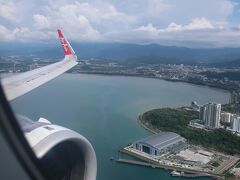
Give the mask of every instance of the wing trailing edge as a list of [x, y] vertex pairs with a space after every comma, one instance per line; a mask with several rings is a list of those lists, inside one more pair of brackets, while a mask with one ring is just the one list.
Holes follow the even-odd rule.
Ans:
[[64, 37], [60, 29], [57, 30], [57, 31], [64, 50], [65, 58], [62, 60], [58, 62], [39, 68], [8, 77], [4, 78], [1, 80], [3, 87], [6, 96], [9, 101], [13, 100], [18, 97], [23, 95], [30, 91], [51, 80], [55, 78], [73, 67], [78, 64], [77, 61], [77, 57], [74, 52], [72, 48], [68, 42]]

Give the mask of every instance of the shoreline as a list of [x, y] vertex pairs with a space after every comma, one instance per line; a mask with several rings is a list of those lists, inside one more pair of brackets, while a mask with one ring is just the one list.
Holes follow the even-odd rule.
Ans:
[[[194, 174], [197, 177], [206, 176], [210, 177], [214, 179], [220, 179], [224, 177], [227, 171], [228, 173], [229, 171], [229, 170], [237, 164], [239, 163], [239, 157], [232, 165], [232, 162], [231, 162], [229, 167], [223, 171], [225, 171], [225, 172], [221, 172], [218, 170], [216, 170], [212, 172], [206, 172], [198, 170], [190, 169], [182, 167], [168, 165], [164, 164], [160, 164], [145, 158], [146, 157], [144, 157], [133, 152], [131, 152], [133, 151], [127, 148], [129, 147], [126, 147], [119, 149], [119, 152], [127, 154], [143, 161], [143, 162], [147, 162], [150, 164], [147, 166], [150, 166], [162, 169], [167, 169], [173, 171], [181, 172]], [[162, 131], [152, 126], [147, 123], [144, 123], [143, 116], [144, 112], [143, 114], [141, 114], [137, 117], [137, 121], [140, 126], [149, 132], [153, 134], [155, 134], [160, 132]], [[123, 162], [120, 163], [132, 164], [135, 164], [135, 163], [128, 162], [128, 159], [123, 159]], [[223, 168], [222, 165], [217, 168]], [[137, 162], [136, 162], [136, 165], [140, 164]], [[230, 161], [229, 159], [229, 161], [228, 164]]]
[[160, 130], [154, 129], [152, 129], [146, 125], [142, 122], [142, 115], [139, 115], [137, 119], [138, 122], [141, 127], [150, 132], [154, 134], [156, 134], [160, 132]]
[[[186, 131], [178, 130], [174, 129], [170, 130], [169, 129], [167, 130], [160, 128], [159, 129], [153, 125], [151, 125], [148, 121], [144, 120], [143, 115], [148, 112], [152, 112], [152, 111], [168, 109], [177, 110], [183, 112], [185, 112], [184, 111], [180, 109], [184, 107], [176, 108], [167, 108], [161, 107], [163, 108], [151, 109], [146, 111], [138, 116], [137, 121], [140, 126], [146, 130], [151, 133], [156, 134], [162, 131], [172, 131], [179, 134]], [[206, 144], [204, 145], [201, 143], [197, 143], [192, 141], [191, 143], [192, 145], [201, 146], [209, 150], [217, 151], [218, 152], [223, 153], [227, 153], [225, 154], [236, 156], [236, 155], [240, 157], [239, 154], [234, 153], [226, 151], [225, 149], [222, 149], [217, 146], [215, 147], [210, 147], [210, 146]], [[191, 129], [195, 129], [188, 126], [190, 125], [188, 123], [185, 128], [185, 125], [184, 128]], [[189, 142], [189, 140], [189, 136], [185, 137]], [[224, 132], [229, 132], [225, 129], [223, 129]], [[209, 132], [215, 132], [213, 131], [206, 131], [206, 133]], [[232, 138], [237, 138], [237, 135], [233, 135], [236, 136]], [[191, 138], [190, 139], [192, 140], [195, 138], [193, 137]], [[202, 129], [196, 129], [199, 131]], [[220, 128], [219, 128], [220, 130], [222, 129]], [[223, 133], [222, 131], [221, 133]]]
[[[204, 177], [217, 178], [221, 178], [221, 175], [210, 172], [205, 172], [197, 170], [191, 169], [186, 168], [177, 166], [162, 164], [160, 164], [155, 161], [151, 160], [139, 155], [132, 152], [126, 149], [126, 147], [124, 148], [119, 149], [119, 152], [123, 153], [136, 158], [141, 161], [136, 161], [136, 163], [129, 163], [124, 161], [130, 161], [127, 159], [122, 159], [114, 160], [117, 162], [129, 164], [135, 165], [139, 165], [139, 163], [147, 163], [148, 165], [148, 167], [157, 168], [168, 171], [170, 170], [171, 171], [183, 172], [187, 174], [190, 173], [188, 174], [196, 175], [196, 177]], [[184, 177], [184, 176], [185, 175], [181, 176]]]
[[[196, 83], [188, 81], [180, 80], [169, 79], [154, 77], [146, 76], [142, 75], [138, 75], [122, 74], [116, 74], [118, 73], [114, 74], [102, 73], [86, 72], [79, 72], [75, 73], [76, 74], [86, 74], [95, 75], [112, 76], [120, 76], [133, 77], [148, 78], [152, 79], [163, 80], [168, 82], [185, 83], [192, 85], [201, 86], [215, 89], [227, 92], [227, 93], [231, 94], [231, 92], [232, 90], [225, 88], [220, 87], [218, 86], [206, 84]], [[74, 72], [72, 73], [74, 74]]]

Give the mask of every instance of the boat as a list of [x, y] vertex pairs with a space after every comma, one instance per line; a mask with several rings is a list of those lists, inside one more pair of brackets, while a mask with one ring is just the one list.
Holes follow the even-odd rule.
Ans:
[[171, 174], [173, 176], [181, 176], [181, 173], [180, 173], [176, 171], [172, 171]]

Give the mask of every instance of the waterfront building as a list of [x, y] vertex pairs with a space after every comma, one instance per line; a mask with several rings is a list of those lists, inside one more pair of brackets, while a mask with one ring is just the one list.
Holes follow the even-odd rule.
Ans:
[[199, 119], [194, 119], [190, 121], [188, 125], [189, 126], [195, 128], [201, 129], [205, 129], [205, 127], [201, 122]]
[[165, 153], [169, 152], [171, 153], [175, 153], [179, 152], [187, 147], [187, 144], [186, 139], [175, 133], [171, 132], [161, 132], [159, 133], [154, 135], [135, 142], [133, 144], [133, 148], [135, 149], [151, 155], [158, 156]]
[[235, 104], [238, 103], [238, 93], [236, 92], [232, 92], [230, 95], [229, 103], [231, 104]]
[[210, 103], [203, 105], [200, 109], [200, 119], [203, 121], [206, 128], [211, 129], [219, 128], [220, 126], [221, 107], [221, 104], [211, 103]]
[[204, 118], [206, 110], [205, 111], [206, 107], [205, 106], [201, 106], [200, 108], [199, 119], [203, 122], [204, 122]]
[[236, 116], [238, 117], [234, 117], [232, 121], [231, 126], [232, 131], [236, 132], [240, 132], [240, 116]]
[[200, 107], [197, 103], [196, 101], [192, 101], [191, 104], [191, 108], [196, 109], [194, 110], [199, 110], [200, 108]]
[[234, 116], [233, 114], [226, 112], [222, 112], [221, 115], [221, 119], [220, 117], [221, 122], [228, 123], [230, 123]]

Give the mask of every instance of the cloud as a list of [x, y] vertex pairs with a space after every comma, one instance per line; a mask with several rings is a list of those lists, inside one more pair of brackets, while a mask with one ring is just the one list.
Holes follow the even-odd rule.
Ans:
[[76, 2], [72, 4], [60, 5], [57, 6], [56, 4], [45, 7], [45, 8], [44, 12], [46, 17], [50, 22], [51, 26], [51, 30], [52, 29], [62, 28], [66, 34], [67, 34], [70, 39], [74, 39], [76, 41], [88, 41], [86, 40], [93, 41], [98, 41], [101, 37], [100, 33], [94, 28], [87, 17], [81, 13], [81, 12], [78, 8], [78, 2]]
[[156, 17], [160, 16], [164, 13], [166, 12], [170, 12], [170, 11], [173, 7], [173, 5], [166, 1], [162, 0], [152, 0], [147, 3], [147, 7], [146, 12], [149, 16], [156, 16]]
[[204, 18], [194, 18], [189, 24], [185, 25], [177, 24], [174, 22], [170, 23], [167, 27], [167, 28], [158, 29], [151, 24], [153, 23], [150, 23], [146, 26], [141, 26], [135, 29], [137, 31], [154, 32], [154, 33], [165, 32], [183, 31], [190, 31], [199, 30], [214, 29], [214, 27], [212, 23], [208, 20]]
[[[92, 27], [89, 21], [85, 16], [81, 15], [80, 14], [77, 18], [76, 23], [78, 24], [77, 27], [73, 27], [73, 28], [77, 28], [75, 30], [75, 33], [72, 35], [74, 38], [81, 37], [81, 39], [86, 40], [97, 40], [102, 37], [101, 36], [99, 32]], [[69, 30], [70, 32], [68, 33], [71, 33], [71, 30]]]
[[140, 31], [153, 32], [157, 32], [158, 31], [157, 28], [152, 25], [152, 23], [150, 23], [146, 26], [141, 26], [137, 28], [136, 27], [136, 31]]
[[105, 32], [111, 30], [111, 31], [128, 28], [129, 24], [133, 23], [136, 20], [134, 16], [121, 12], [112, 4], [102, 1], [98, 1], [94, 2], [88, 3], [85, 2], [81, 3], [77, 2], [66, 4], [57, 4], [51, 5], [50, 9], [54, 9], [55, 11], [59, 11], [60, 14], [64, 13], [73, 16], [73, 15], [77, 15], [77, 16], [81, 15], [86, 17], [90, 23], [92, 27], [96, 28], [97, 26], [98, 31]]
[[212, 29], [214, 28], [213, 24], [208, 20], [204, 18], [197, 18], [193, 19], [190, 23], [186, 25], [182, 25], [174, 23], [175, 22], [170, 23], [166, 29], [161, 29], [160, 31], [164, 32], [165, 31], [169, 32], [174, 31], [186, 31], [197, 30]]
[[192, 20], [187, 24], [177, 24], [173, 22], [168, 25], [167, 27], [163, 28], [158, 28], [151, 23], [150, 23], [145, 26], [141, 26], [132, 30], [132, 31], [116, 33], [111, 33], [107, 34], [107, 39], [114, 39], [118, 41], [123, 42], [152, 43], [156, 43], [164, 45], [186, 46], [189, 47], [239, 47], [240, 45], [240, 28], [222, 28], [222, 26], [214, 26], [212, 22], [211, 22], [205, 18], [196, 18]]
[[3, 41], [8, 41], [12, 39], [11, 37], [11, 33], [10, 32], [5, 26], [1, 25], [0, 26], [0, 39]]
[[36, 15], [33, 15], [34, 22], [35, 22], [33, 26], [38, 29], [45, 29], [50, 27], [51, 25], [50, 20], [49, 22], [48, 18], [43, 15], [38, 14], [34, 14]]
[[168, 22], [176, 22], [179, 24], [184, 24], [193, 19], [199, 17], [203, 17], [209, 20], [215, 24], [221, 25], [219, 24], [226, 25], [228, 22], [228, 17], [231, 16], [234, 10], [234, 3], [230, 0], [204, 0], [198, 1], [186, 0], [182, 1], [176, 0], [171, 0], [172, 4], [172, 6], [171, 11], [167, 11], [166, 13], [162, 14]]
[[0, 17], [2, 17], [8, 20], [14, 21], [18, 20], [16, 18], [16, 13], [15, 15], [16, 9], [16, 8], [13, 2], [0, 2]]
[[33, 21], [32, 25], [28, 26], [17, 26], [11, 30], [2, 25], [5, 29], [4, 28], [4, 33], [1, 34], [2, 40], [30, 41], [43, 40], [52, 39], [56, 37], [56, 29], [59, 28], [63, 29], [68, 38], [73, 39], [76, 41], [98, 41], [101, 37], [100, 33], [95, 29], [93, 27], [89, 21], [88, 18], [83, 15], [78, 11], [78, 6], [76, 2], [72, 4], [65, 4], [56, 6], [56, 4], [52, 5], [52, 3], [42, 7], [42, 12], [37, 14], [33, 14], [31, 19], [28, 21]]
[[44, 40], [48, 40], [54, 37], [56, 33], [51, 31], [47, 32], [38, 31], [30, 29], [27, 27], [17, 27], [12, 30], [9, 29], [2, 25], [0, 25], [0, 39], [3, 41], [33, 41]]
[[152, 23], [160, 27], [164, 27], [171, 22], [175, 22], [177, 24], [185, 24], [191, 20], [198, 17], [203, 17], [210, 20], [215, 24], [222, 25], [228, 25], [228, 18], [233, 14], [235, 3], [230, 0], [203, 0], [199, 1], [187, 0], [180, 0], [182, 1], [176, 0], [132, 0], [127, 2], [125, 1], [119, 3], [115, 3], [116, 7], [121, 9], [129, 14], [137, 16], [136, 25], [140, 26], [144, 24]]
[[133, 22], [135, 19], [135, 17], [122, 12], [119, 12], [114, 5], [106, 3], [98, 4], [81, 3], [77, 3], [78, 9], [82, 13], [84, 14], [92, 20], [92, 21], [97, 22], [105, 21], [122, 22]]
[[56, 38], [56, 29], [61, 28], [69, 39], [74, 41], [85, 42], [89, 41], [98, 42], [119, 42], [146, 43], [156, 43], [170, 45], [176, 45], [191, 46], [191, 43], [200, 45], [209, 44], [213, 46], [224, 45], [228, 46], [232, 44], [236, 45], [240, 43], [236, 42], [239, 38], [239, 28], [235, 29], [229, 18], [237, 14], [236, 2], [228, 0], [203, 0], [199, 1], [185, 0], [181, 1], [177, 0], [136, 0], [128, 1], [124, 0], [120, 1], [106, 0], [94, 0], [86, 2], [75, 0], [63, 0], [55, 1], [51, 0], [41, 1], [25, 0], [11, 0], [4, 2], [6, 0], [0, 0], [0, 22], [1, 26], [0, 41], [28, 41], [51, 40]]
[[189, 30], [193, 30], [208, 29], [212, 29], [214, 28], [212, 23], [208, 20], [204, 18], [197, 18], [193, 19], [191, 23], [184, 27], [182, 28], [184, 29]]

